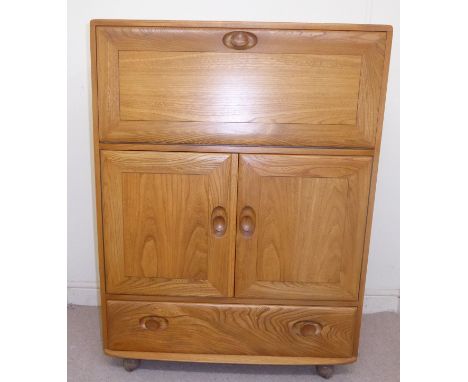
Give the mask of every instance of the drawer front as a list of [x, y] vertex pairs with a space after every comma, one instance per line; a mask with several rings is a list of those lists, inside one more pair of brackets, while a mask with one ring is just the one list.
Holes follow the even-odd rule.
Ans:
[[167, 143], [359, 147], [373, 147], [384, 67], [386, 32], [315, 30], [286, 30], [213, 28], [139, 27], [97, 27], [97, 67], [100, 140], [108, 142], [144, 142]]
[[333, 308], [313, 307], [237, 305], [224, 305], [204, 304], [107, 301], [109, 350], [115, 350], [178, 353], [287, 356], [308, 357], [351, 357], [353, 349], [353, 339], [356, 316], [356, 308], [340, 307]]

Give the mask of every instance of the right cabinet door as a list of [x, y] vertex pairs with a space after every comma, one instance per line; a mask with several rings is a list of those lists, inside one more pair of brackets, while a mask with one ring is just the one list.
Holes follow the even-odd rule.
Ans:
[[365, 233], [372, 161], [372, 157], [275, 155], [240, 155], [239, 173], [238, 218], [235, 295], [241, 297], [291, 299], [336, 300], [352, 301], [358, 298]]

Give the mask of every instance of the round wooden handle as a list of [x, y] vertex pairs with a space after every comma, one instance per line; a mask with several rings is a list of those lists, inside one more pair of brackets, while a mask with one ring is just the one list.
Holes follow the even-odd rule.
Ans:
[[212, 222], [212, 226], [213, 232], [215, 236], [220, 237], [224, 235], [226, 231], [227, 227], [227, 216], [226, 212], [224, 208], [220, 206], [219, 206], [215, 208], [214, 207], [211, 218]]
[[253, 47], [257, 44], [257, 39], [256, 35], [250, 32], [242, 31], [234, 31], [228, 33], [224, 35], [223, 40], [224, 45], [229, 48], [237, 50], [244, 50], [249, 49]]
[[155, 331], [159, 330], [163, 330], [167, 327], [168, 323], [167, 319], [163, 317], [155, 316], [146, 316], [148, 317], [143, 317], [140, 321], [140, 325], [145, 329]]
[[314, 336], [319, 335], [322, 329], [322, 325], [319, 323], [312, 321], [303, 321], [295, 323], [293, 327], [297, 334], [298, 334], [302, 336]]

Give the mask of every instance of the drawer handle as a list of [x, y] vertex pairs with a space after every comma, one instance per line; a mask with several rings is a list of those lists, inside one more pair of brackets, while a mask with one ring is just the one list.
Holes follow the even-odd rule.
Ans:
[[251, 32], [241, 31], [233, 31], [224, 35], [223, 42], [225, 46], [231, 49], [240, 50], [244, 50], [249, 49], [253, 47], [257, 44], [257, 36]]
[[215, 236], [220, 237], [221, 237], [225, 234], [227, 226], [226, 222], [227, 220], [227, 216], [226, 211], [223, 207], [219, 206], [215, 208], [214, 208], [211, 216], [213, 232]]
[[319, 323], [312, 321], [301, 321], [301, 322], [294, 323], [293, 328], [296, 333], [297, 334], [305, 337], [310, 336], [316, 336], [320, 334], [322, 329], [322, 325]]
[[254, 210], [250, 207], [248, 206], [243, 208], [240, 215], [239, 224], [239, 228], [241, 232], [244, 236], [248, 237], [252, 236], [255, 230], [255, 224], [256, 218]]
[[165, 318], [157, 316], [148, 316], [141, 319], [140, 320], [140, 326], [145, 329], [153, 331], [163, 330], [168, 326], [168, 322]]

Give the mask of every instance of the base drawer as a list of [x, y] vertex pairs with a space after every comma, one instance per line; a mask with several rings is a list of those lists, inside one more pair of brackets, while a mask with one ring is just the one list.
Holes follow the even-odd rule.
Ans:
[[315, 357], [352, 357], [356, 314], [356, 308], [349, 307], [326, 308], [322, 307], [274, 306], [241, 305], [225, 304], [166, 303], [115, 301], [107, 301], [109, 350], [152, 352], [248, 355]]

